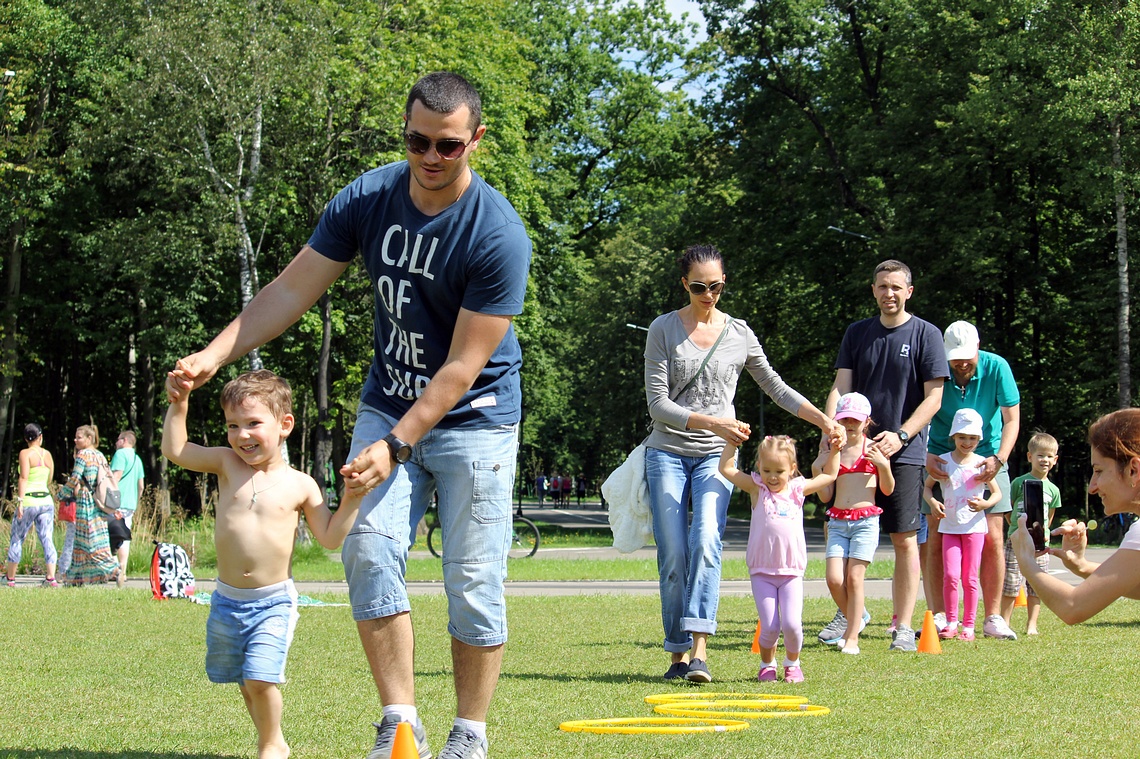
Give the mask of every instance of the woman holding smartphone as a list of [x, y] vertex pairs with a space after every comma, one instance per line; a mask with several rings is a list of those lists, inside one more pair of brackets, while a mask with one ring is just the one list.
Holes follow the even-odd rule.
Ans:
[[[1102, 563], [1092, 562], [1085, 557], [1087, 542], [1087, 525], [1070, 519], [1052, 532], [1062, 537], [1062, 547], [1048, 550], [1050, 554], [1059, 557], [1070, 571], [1085, 579], [1075, 587], [1036, 566], [1034, 542], [1026, 526], [1026, 516], [1022, 515], [1013, 538], [1013, 546], [1023, 573], [1032, 584], [1042, 602], [1067, 624], [1075, 624], [1089, 619], [1121, 597], [1140, 600], [1140, 521], [1136, 522], [1126, 535], [1118, 550]], [[1140, 409], [1131, 408], [1116, 411], [1101, 417], [1090, 426], [1088, 436], [1093, 471], [1087, 491], [1100, 496], [1106, 516], [1122, 513], [1140, 513]]]

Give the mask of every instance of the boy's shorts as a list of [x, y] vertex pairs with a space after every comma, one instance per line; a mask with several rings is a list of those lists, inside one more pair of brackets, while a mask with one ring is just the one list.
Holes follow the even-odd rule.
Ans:
[[828, 519], [828, 525], [825, 558], [851, 558], [868, 562], [872, 562], [879, 542], [880, 530], [880, 517], [875, 515], [856, 520]]
[[211, 606], [207, 624], [206, 672], [210, 681], [217, 683], [242, 683], [247, 680], [284, 684], [286, 659], [298, 618], [298, 596], [292, 579], [277, 584], [254, 589], [234, 588], [219, 581], [211, 598]]
[[[1016, 557], [1014, 553], [1011, 540], [1007, 537], [1005, 541], [1004, 550], [1006, 570], [1003, 588], [1003, 597], [1014, 597], [1018, 596], [1022, 583], [1023, 577]], [[1048, 572], [1050, 564], [1050, 554], [1045, 554], [1035, 557], [1037, 565]], [[1027, 595], [1036, 597], [1037, 595], [1030, 583], [1026, 580], [1025, 584]]]

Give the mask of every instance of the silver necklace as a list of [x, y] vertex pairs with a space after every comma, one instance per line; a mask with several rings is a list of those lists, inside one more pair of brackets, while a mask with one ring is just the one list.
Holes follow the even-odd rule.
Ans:
[[253, 492], [249, 506], [251, 508], [256, 505], [258, 495], [280, 483], [284, 478], [284, 476], [279, 477], [270, 484], [264, 487], [259, 491], [256, 487], [256, 473], [251, 478], [251, 488]]

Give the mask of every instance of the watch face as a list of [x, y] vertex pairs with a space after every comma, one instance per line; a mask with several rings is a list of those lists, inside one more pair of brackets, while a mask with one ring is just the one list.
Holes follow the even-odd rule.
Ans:
[[396, 462], [401, 464], [405, 463], [411, 458], [412, 450], [411, 446], [390, 434], [383, 439], [388, 444], [392, 457]]

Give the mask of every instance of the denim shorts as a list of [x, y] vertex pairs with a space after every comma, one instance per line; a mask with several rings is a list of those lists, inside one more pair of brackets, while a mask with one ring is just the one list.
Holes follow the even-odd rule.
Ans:
[[[361, 621], [392, 616], [410, 610], [405, 578], [408, 551], [434, 493], [438, 496], [444, 582], [448, 599], [449, 635], [467, 645], [487, 647], [506, 643], [507, 627], [503, 587], [507, 570], [507, 556], [512, 530], [512, 502], [517, 446], [517, 425], [507, 425], [481, 429], [433, 429], [414, 446], [411, 460], [395, 469], [387, 480], [364, 497], [359, 516], [345, 540], [342, 552], [354, 620]], [[358, 411], [349, 460], [370, 444], [386, 436], [398, 420], [362, 403]]]
[[880, 528], [880, 520], [878, 514], [855, 520], [829, 519], [828, 524], [825, 558], [851, 558], [868, 562], [872, 562], [879, 542]]
[[286, 659], [298, 618], [296, 590], [292, 579], [277, 584], [254, 589], [234, 588], [219, 581], [212, 595], [206, 635], [207, 648], [206, 670], [209, 680], [216, 683], [240, 683], [250, 680], [272, 683], [284, 683]]

